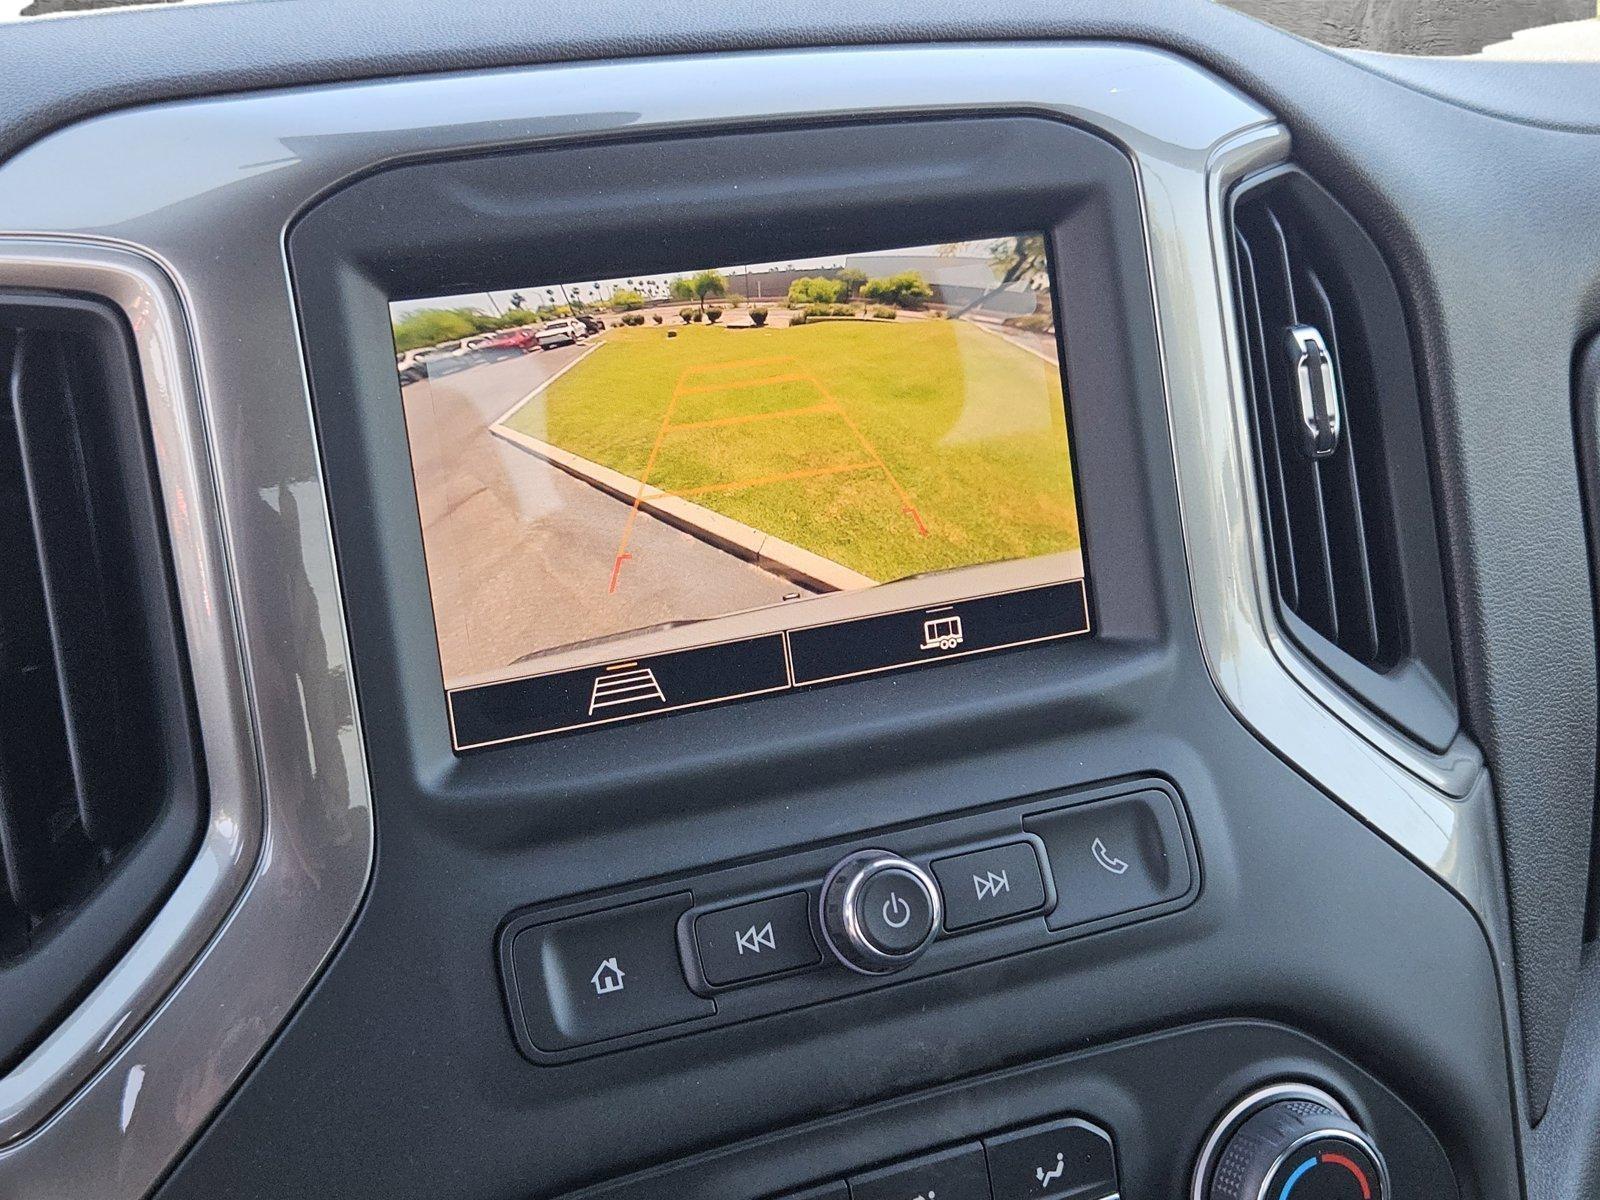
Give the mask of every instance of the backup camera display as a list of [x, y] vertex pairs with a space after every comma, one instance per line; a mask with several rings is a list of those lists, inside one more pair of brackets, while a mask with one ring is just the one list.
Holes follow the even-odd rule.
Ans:
[[603, 280], [569, 281], [390, 305], [436, 625], [458, 748], [644, 715], [1079, 632], [1086, 627], [1080, 535], [1044, 238], [1024, 236]]

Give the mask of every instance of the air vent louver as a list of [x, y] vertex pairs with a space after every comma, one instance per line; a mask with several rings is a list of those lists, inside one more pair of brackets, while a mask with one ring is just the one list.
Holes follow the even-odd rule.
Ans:
[[1303, 173], [1287, 167], [1247, 183], [1233, 197], [1233, 229], [1237, 310], [1269, 569], [1281, 623], [1297, 644], [1356, 696], [1424, 745], [1442, 751], [1458, 726], [1439, 553], [1414, 367], [1398, 292], [1376, 247], [1343, 208]]
[[23, 1051], [124, 947], [181, 870], [199, 829], [199, 777], [160, 514], [128, 334], [117, 313], [95, 301], [67, 296], [0, 295], [0, 562], [0, 835], [0, 1025], [0, 1067]]

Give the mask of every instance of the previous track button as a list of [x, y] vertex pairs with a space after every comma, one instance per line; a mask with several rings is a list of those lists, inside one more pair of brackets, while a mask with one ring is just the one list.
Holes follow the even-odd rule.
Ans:
[[702, 973], [712, 986], [726, 986], [818, 964], [821, 956], [812, 933], [809, 895], [803, 891], [702, 913], [695, 918], [694, 933]]

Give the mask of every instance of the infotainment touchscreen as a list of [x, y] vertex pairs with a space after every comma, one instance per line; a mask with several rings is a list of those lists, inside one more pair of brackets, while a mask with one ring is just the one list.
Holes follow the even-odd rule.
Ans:
[[1044, 236], [1026, 233], [967, 242], [589, 280], [532, 280], [514, 289], [392, 302], [395, 347], [441, 662], [458, 751], [760, 695], [1086, 633], [1088, 611], [1055, 310]]

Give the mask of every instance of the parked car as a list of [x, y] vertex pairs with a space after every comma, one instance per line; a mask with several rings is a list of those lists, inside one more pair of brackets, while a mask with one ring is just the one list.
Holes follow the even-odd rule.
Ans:
[[443, 365], [445, 372], [460, 370], [476, 365], [484, 359], [490, 343], [496, 335], [492, 334], [480, 334], [462, 340], [451, 352]]
[[430, 372], [430, 360], [436, 360], [448, 353], [449, 346], [434, 346], [408, 351], [397, 356], [397, 364], [401, 385], [414, 383], [426, 378]]
[[492, 335], [483, 345], [482, 349], [486, 352], [499, 352], [506, 351], [529, 352], [538, 348], [535, 330], [530, 326], [517, 326]]
[[591, 330], [580, 320], [575, 318], [562, 318], [545, 323], [537, 332], [536, 339], [540, 348], [546, 350], [565, 345], [572, 345], [590, 334]]

